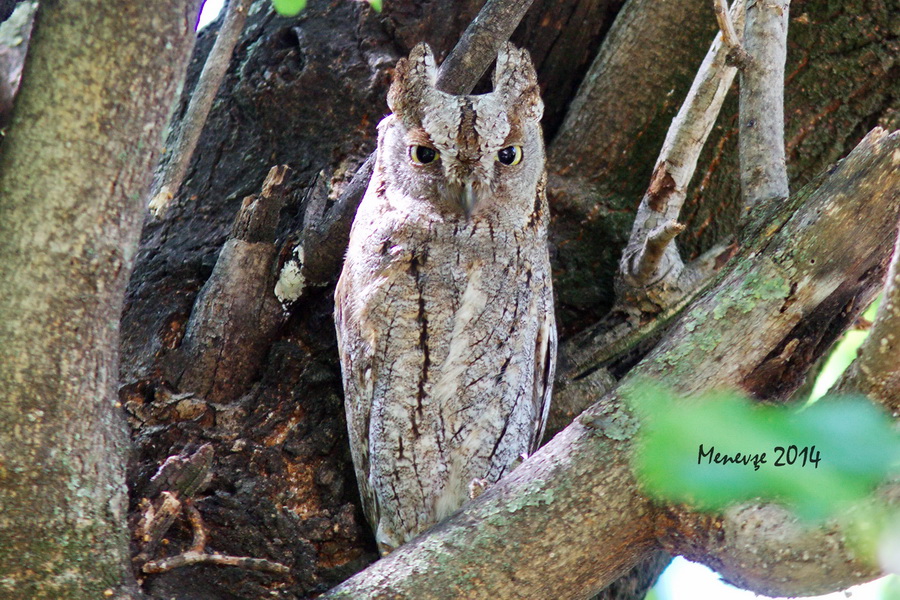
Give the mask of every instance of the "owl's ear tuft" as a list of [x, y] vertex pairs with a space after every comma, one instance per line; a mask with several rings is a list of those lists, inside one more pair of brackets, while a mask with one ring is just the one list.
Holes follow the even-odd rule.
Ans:
[[426, 43], [422, 42], [415, 46], [408, 57], [400, 59], [395, 68], [393, 79], [388, 95], [387, 100], [390, 110], [405, 122], [421, 122], [420, 105], [428, 90], [434, 89], [437, 76], [437, 69], [432, 51]]
[[540, 95], [540, 90], [537, 79], [537, 75], [529, 54], [527, 50], [517, 48], [512, 44], [507, 42], [501, 48], [498, 55], [493, 79], [494, 93], [501, 97], [511, 112], [516, 112], [526, 118], [538, 120], [542, 117], [544, 107]]

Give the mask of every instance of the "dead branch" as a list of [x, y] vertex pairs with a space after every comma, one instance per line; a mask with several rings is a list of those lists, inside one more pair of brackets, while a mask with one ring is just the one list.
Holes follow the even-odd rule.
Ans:
[[742, 23], [733, 23], [732, 18], [727, 6], [726, 0], [714, 0], [714, 10], [718, 24], [723, 36], [723, 41], [728, 48], [727, 62], [731, 65], [742, 69], [749, 63], [750, 58], [743, 46], [741, 41], [736, 32], [736, 27], [742, 28]]
[[186, 501], [185, 510], [193, 531], [193, 540], [190, 549], [177, 555], [163, 559], [147, 562], [142, 569], [144, 573], [153, 574], [166, 572], [181, 567], [202, 564], [211, 564], [225, 566], [232, 566], [244, 569], [268, 572], [283, 575], [291, 574], [289, 567], [276, 562], [265, 559], [242, 557], [213, 553], [206, 553], [204, 549], [209, 538], [199, 512], [190, 501]]
[[[504, 479], [452, 517], [327, 594], [327, 598], [389, 597], [418, 599], [552, 597], [564, 588], [571, 597], [588, 597], [659, 546], [668, 511], [644, 498], [630, 470], [631, 438], [641, 424], [624, 407], [619, 396], [640, 378], [651, 377], [686, 395], [721, 387], [739, 387], [754, 396], [776, 397], [768, 374], [777, 362], [784, 380], [798, 385], [811, 359], [832, 341], [822, 339], [821, 323], [832, 324], [832, 339], [856, 315], [845, 310], [878, 291], [888, 260], [884, 240], [893, 240], [900, 211], [900, 177], [892, 158], [900, 149], [900, 131], [889, 135], [878, 129], [868, 135], [828, 178], [813, 183], [780, 209], [787, 212], [779, 228], [759, 227], [745, 243], [742, 258], [686, 309], [655, 348], [618, 387]], [[802, 536], [757, 535], [784, 525], [786, 520], [766, 510], [695, 521], [695, 538], [716, 538], [718, 556], [754, 556], [754, 562], [730, 562], [729, 577], [753, 589], [790, 595], [821, 586], [822, 569], [812, 568], [802, 550], [809, 540]], [[827, 577], [843, 586], [872, 577], [872, 566], [842, 551], [846, 533], [834, 530], [830, 545], [822, 544], [816, 556], [838, 569]], [[758, 576], [757, 565], [779, 563], [779, 582], [767, 581]], [[855, 216], [862, 213], [870, 216], [863, 222]]]
[[275, 330], [283, 323], [286, 316], [273, 291], [275, 286], [273, 266], [278, 251], [274, 242], [279, 213], [284, 202], [290, 170], [285, 166], [271, 168], [259, 197], [247, 196], [235, 220], [230, 237], [223, 247], [212, 273], [197, 298], [181, 345], [168, 362], [168, 378], [182, 390], [191, 390], [210, 402], [227, 402], [235, 399], [248, 388], [260, 367]]
[[[337, 201], [317, 222], [304, 223], [304, 236], [279, 274], [279, 298], [287, 304], [297, 300], [308, 286], [324, 285], [335, 279], [339, 272], [354, 216], [370, 180], [375, 160], [373, 153], [360, 167]], [[440, 68], [438, 86], [446, 92], [459, 94], [471, 91], [495, 57], [501, 44], [507, 41], [533, 0], [488, 0]]]
[[149, 204], [150, 212], [157, 218], [164, 216], [174, 196], [178, 193], [185, 176], [198, 141], [217, 93], [231, 60], [232, 55], [244, 25], [252, 0], [229, 0], [224, 21], [217, 35], [215, 43], [210, 51], [198, 80], [176, 138], [170, 149], [171, 158], [164, 168]]
[[212, 553], [211, 554], [189, 551], [178, 555], [157, 561], [148, 562], [143, 569], [144, 573], [153, 574], [167, 572], [176, 568], [201, 564], [210, 564], [224, 566], [231, 566], [249, 570], [260, 571], [283, 575], [290, 575], [290, 569], [282, 564], [264, 559], [241, 557]]
[[145, 499], [143, 503], [143, 513], [135, 532], [141, 546], [141, 552], [132, 559], [138, 565], [146, 563], [155, 552], [181, 511], [182, 505], [176, 494], [165, 491], [160, 494], [160, 499], [155, 503]]
[[193, 540], [188, 552], [203, 552], [208, 541], [208, 536], [201, 516], [198, 510], [194, 505], [192, 501], [188, 500], [185, 504], [184, 508], [192, 529], [193, 535]]
[[[720, 32], [713, 42], [677, 115], [673, 120], [657, 161], [651, 181], [638, 209], [631, 235], [623, 254], [618, 285], [620, 298], [617, 304], [646, 305], [648, 301], [658, 307], [657, 312], [673, 302], [674, 298], [689, 291], [677, 285], [685, 267], [676, 248], [671, 242], [682, 229], [676, 223], [700, 153], [713, 126], [736, 73], [736, 69], [728, 66], [726, 58], [729, 50]], [[741, 25], [744, 15], [744, 1], [737, 0], [732, 8], [734, 21]]]
[[739, 153], [743, 206], [748, 209], [761, 202], [787, 198], [789, 194], [784, 145], [784, 73], [790, 0], [767, 0], [752, 2], [748, 5], [744, 31], [744, 46], [751, 60], [741, 72], [740, 91], [740, 124]]
[[437, 80], [438, 89], [456, 95], [469, 94], [493, 62], [502, 44], [508, 40], [534, 0], [488, 0], [473, 21], [462, 35], [459, 41], [441, 65]]
[[[638, 323], [646, 321], [645, 314], [655, 315], [678, 306], [707, 278], [723, 265], [723, 261], [715, 261], [706, 256], [686, 268], [673, 241], [683, 228], [677, 221], [702, 148], [713, 126], [737, 70], [727, 65], [727, 48], [720, 33], [713, 42], [678, 113], [673, 120], [657, 161], [651, 181], [638, 209], [632, 231], [621, 260], [616, 285], [618, 298], [615, 311], [633, 316], [629, 327], [622, 327], [616, 334], [616, 339], [606, 339], [601, 347], [608, 349], [634, 334]], [[563, 352], [571, 351], [574, 362], [585, 362], [581, 340]], [[732, 8], [734, 21], [743, 23], [744, 1], [737, 0]]]
[[834, 387], [836, 393], [861, 393], [888, 409], [895, 417], [900, 416], [900, 361], [896, 360], [900, 352], [900, 283], [900, 235], [898, 235], [891, 264], [885, 281], [881, 303], [868, 336], [858, 351], [858, 356]]

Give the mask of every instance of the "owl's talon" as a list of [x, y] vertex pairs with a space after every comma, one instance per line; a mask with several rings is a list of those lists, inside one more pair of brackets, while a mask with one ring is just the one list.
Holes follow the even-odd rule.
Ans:
[[468, 485], [468, 495], [470, 500], [474, 500], [484, 492], [488, 488], [490, 484], [487, 479], [482, 478], [480, 479], [472, 479]]

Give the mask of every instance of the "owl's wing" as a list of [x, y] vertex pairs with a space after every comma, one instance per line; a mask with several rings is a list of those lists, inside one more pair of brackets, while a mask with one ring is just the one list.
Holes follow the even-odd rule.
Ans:
[[540, 446], [543, 438], [551, 401], [557, 354], [557, 335], [553, 305], [551, 301], [545, 304], [545, 310], [540, 324], [536, 341], [535, 358], [534, 392], [533, 399], [536, 408], [535, 415], [538, 417], [535, 422], [535, 427], [529, 449], [529, 455], [534, 453]]
[[377, 502], [369, 484], [369, 474], [370, 466], [368, 442], [372, 395], [371, 381], [372, 355], [360, 332], [360, 325], [352, 315], [352, 290], [347, 278], [343, 276], [339, 279], [335, 292], [335, 320], [338, 348], [342, 369], [345, 408], [348, 433], [353, 462], [365, 515], [370, 523], [379, 523], [379, 518]]

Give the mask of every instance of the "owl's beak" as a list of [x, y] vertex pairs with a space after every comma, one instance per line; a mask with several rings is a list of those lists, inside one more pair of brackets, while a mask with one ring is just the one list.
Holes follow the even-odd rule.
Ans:
[[477, 200], [477, 195], [471, 181], [468, 181], [458, 189], [458, 200], [460, 205], [463, 210], [466, 217], [469, 218], [473, 213]]

